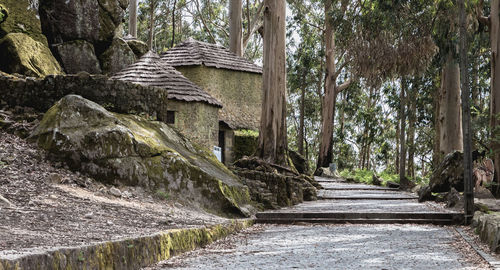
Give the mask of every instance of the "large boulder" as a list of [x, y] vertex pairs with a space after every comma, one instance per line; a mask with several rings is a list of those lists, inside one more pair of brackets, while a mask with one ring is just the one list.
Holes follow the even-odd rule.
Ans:
[[120, 38], [115, 38], [112, 43], [110, 47], [99, 57], [101, 61], [101, 66], [104, 74], [113, 74], [120, 71], [130, 65], [134, 63], [136, 59], [134, 53], [130, 47], [128, 46], [126, 41]]
[[93, 44], [99, 40], [100, 23], [99, 22], [99, 5], [98, 1], [74, 0], [70, 1], [64, 0], [40, 0], [39, 7], [39, 11], [43, 32], [47, 37], [50, 44], [62, 43], [67, 41], [80, 40], [85, 40]]
[[149, 51], [148, 45], [144, 42], [137, 39], [129, 35], [123, 38], [127, 43], [127, 45], [131, 48], [135, 55], [137, 59], [142, 57], [144, 55]]
[[55, 154], [54, 156], [63, 160], [73, 169], [82, 171], [106, 183], [122, 185], [141, 186], [153, 192], [164, 192], [175, 198], [189, 202], [198, 207], [222, 214], [247, 215], [252, 213], [248, 188], [241, 183], [239, 179], [225, 167], [209, 152], [192, 144], [167, 125], [159, 122], [153, 122], [137, 116], [112, 113], [95, 103], [75, 95], [69, 95], [60, 100], [44, 115], [43, 119], [31, 137], [41, 147]]
[[71, 74], [75, 74], [79, 72], [83, 71], [87, 72], [91, 74], [100, 74], [102, 71], [98, 60], [95, 54], [94, 47], [91, 43], [83, 40], [77, 40], [58, 44], [53, 46], [53, 50], [63, 66], [66, 73]]
[[431, 176], [429, 184], [431, 192], [439, 193], [440, 192], [446, 192], [450, 191], [452, 187], [461, 193], [464, 189], [463, 166], [463, 152], [458, 151], [447, 154], [441, 164], [434, 170]]
[[29, 0], [0, 0], [0, 38], [1, 38], [10, 33], [23, 33], [29, 36], [33, 39], [47, 46], [47, 39], [42, 33], [40, 22], [37, 16], [37, 12], [34, 5], [33, 6]]
[[0, 69], [8, 73], [16, 73], [34, 77], [42, 77], [51, 74], [63, 74], [62, 70], [59, 64], [54, 57], [49, 49], [42, 43], [34, 40], [28, 35], [20, 33], [10, 33], [0, 40]]

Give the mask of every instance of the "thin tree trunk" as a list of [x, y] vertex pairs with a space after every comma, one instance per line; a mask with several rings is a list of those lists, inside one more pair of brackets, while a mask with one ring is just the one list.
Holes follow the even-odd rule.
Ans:
[[229, 13], [230, 21], [230, 38], [229, 47], [230, 51], [234, 53], [239, 56], [243, 56], [242, 43], [242, 0], [229, 0], [229, 7], [230, 15]]
[[299, 129], [298, 140], [298, 152], [302, 155], [304, 155], [304, 138], [305, 118], [305, 74], [304, 72], [302, 79], [303, 84], [301, 88], [301, 92], [300, 111]]
[[460, 69], [459, 64], [451, 51], [447, 56], [442, 73], [441, 91], [440, 98], [440, 111], [439, 115], [440, 127], [440, 151], [443, 156], [456, 150], [462, 151], [463, 149], [462, 120], [460, 87]]
[[400, 167], [399, 171], [400, 185], [401, 189], [406, 189], [409, 185], [408, 180], [406, 177], [406, 138], [406, 100], [405, 93], [407, 90], [407, 83], [405, 78], [401, 78], [401, 90], [400, 95], [401, 109], [400, 107], [401, 112], [401, 116], [400, 120], [401, 122], [400, 137]]
[[153, 48], [154, 30], [155, 18], [156, 1], [151, 1], [150, 4], [150, 20], [149, 33], [148, 46], [149, 50], [152, 50]]
[[322, 121], [319, 154], [317, 162], [317, 169], [324, 167], [328, 167], [330, 162], [332, 161], [333, 151], [333, 130], [336, 100], [337, 95], [335, 74], [336, 70], [335, 59], [335, 48], [334, 29], [331, 20], [327, 19], [332, 7], [332, 1], [325, 1], [325, 40], [326, 62], [325, 89], [325, 94], [323, 98], [322, 109]]
[[265, 0], [264, 5], [264, 48], [263, 52], [264, 56], [263, 77], [263, 98], [259, 139], [258, 156], [268, 162], [283, 165], [287, 165], [286, 153], [287, 149], [286, 124], [286, 59], [285, 42], [286, 0]]
[[129, 5], [129, 35], [130, 35], [135, 38], [137, 38], [137, 0], [130, 0]]
[[176, 13], [177, 0], [175, 0], [173, 5], [172, 14], [172, 34], [171, 47], [174, 47], [175, 43], [175, 35], [176, 31], [175, 30], [176, 24], [175, 11]]
[[408, 164], [407, 173], [410, 178], [413, 179], [415, 178], [415, 164], [414, 160], [415, 154], [415, 142], [416, 120], [416, 106], [417, 100], [416, 94], [417, 88], [414, 86], [412, 90], [410, 91], [409, 95], [410, 97], [408, 101], [410, 102], [409, 121], [409, 126], [407, 142], [408, 146]]
[[434, 91], [433, 97], [433, 101], [434, 109], [433, 107], [434, 119], [434, 133], [435, 131], [434, 138], [433, 150], [432, 163], [432, 167], [433, 169], [437, 168], [442, 161], [443, 159], [443, 155], [441, 154], [440, 147], [441, 143], [440, 142], [441, 135], [440, 137], [441, 132], [440, 109], [440, 91]]
[[398, 109], [398, 121], [396, 125], [396, 146], [395, 165], [395, 173], [398, 174], [399, 174], [400, 159], [400, 123], [399, 118], [400, 120], [400, 113]]

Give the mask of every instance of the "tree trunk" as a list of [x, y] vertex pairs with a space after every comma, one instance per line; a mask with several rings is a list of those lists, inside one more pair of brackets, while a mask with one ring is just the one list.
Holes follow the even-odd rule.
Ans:
[[229, 13], [230, 21], [230, 38], [229, 47], [230, 51], [234, 53], [239, 56], [243, 56], [242, 45], [242, 0], [230, 0], [229, 8], [230, 14]]
[[399, 174], [399, 170], [400, 162], [399, 157], [400, 159], [400, 123], [399, 118], [400, 120], [400, 114], [398, 109], [398, 122], [396, 125], [396, 146], [395, 165], [395, 173], [398, 174]]
[[408, 181], [405, 174], [406, 174], [406, 134], [405, 136], [406, 130], [406, 100], [405, 93], [407, 90], [407, 83], [405, 78], [401, 78], [401, 90], [400, 95], [401, 109], [400, 107], [401, 112], [400, 119], [401, 123], [400, 132], [400, 166], [399, 170], [400, 182], [400, 189], [406, 189], [409, 185]]
[[264, 5], [264, 19], [263, 82], [263, 98], [259, 139], [259, 145], [257, 153], [259, 157], [268, 162], [283, 165], [287, 165], [286, 153], [287, 149], [286, 112], [286, 61], [285, 40], [286, 4], [285, 0], [265, 0]]
[[[491, 21], [490, 30], [491, 52], [491, 90], [490, 98], [491, 102], [490, 107], [490, 125], [492, 132], [491, 137], [494, 138], [498, 135], [498, 127], [500, 123], [500, 68], [496, 65], [500, 63], [500, 11], [500, 0], [492, 0], [491, 5], [491, 16], [490, 14]], [[493, 139], [492, 142], [492, 149], [494, 154], [495, 174], [497, 181], [500, 179], [499, 175], [500, 171], [500, 141]]]
[[433, 97], [433, 101], [434, 109], [433, 107], [434, 117], [434, 133], [435, 131], [434, 138], [433, 150], [432, 163], [432, 169], [433, 169], [437, 168], [442, 161], [443, 160], [443, 156], [440, 151], [440, 144], [441, 146], [440, 139], [441, 128], [440, 113], [439, 115], [440, 109], [440, 91], [434, 91]]
[[302, 79], [304, 83], [301, 88], [301, 92], [300, 111], [299, 127], [298, 142], [298, 152], [302, 155], [304, 155], [304, 138], [305, 118], [305, 72]]
[[148, 46], [149, 50], [152, 50], [153, 48], [154, 33], [155, 15], [156, 3], [155, 1], [151, 1], [150, 4], [150, 18], [149, 33]]
[[332, 5], [332, 1], [325, 1], [325, 41], [326, 63], [325, 90], [325, 94], [323, 98], [322, 109], [322, 125], [320, 141], [319, 154], [317, 162], [317, 169], [324, 167], [328, 167], [332, 160], [333, 152], [333, 130], [335, 111], [336, 99], [337, 95], [335, 74], [336, 70], [335, 59], [335, 46], [334, 31], [332, 23], [328, 15], [331, 10]]
[[408, 101], [410, 102], [409, 119], [409, 126], [407, 142], [408, 146], [408, 164], [407, 173], [410, 178], [413, 179], [415, 178], [415, 164], [414, 160], [415, 154], [415, 142], [416, 120], [416, 111], [417, 97], [416, 95], [417, 87], [414, 86], [412, 90], [410, 91], [409, 95], [410, 97]]
[[129, 5], [129, 35], [130, 35], [135, 38], [137, 38], [137, 0], [130, 0]]
[[175, 35], [176, 31], [175, 30], [176, 24], [175, 11], [176, 13], [177, 0], [175, 0], [173, 5], [172, 14], [172, 33], [171, 48], [174, 47], [175, 43]]
[[443, 68], [442, 75], [439, 112], [440, 130], [440, 149], [441, 155], [445, 155], [456, 150], [462, 151], [463, 149], [462, 120], [460, 86], [460, 69], [459, 64], [453, 56], [452, 52], [447, 54], [446, 62]]

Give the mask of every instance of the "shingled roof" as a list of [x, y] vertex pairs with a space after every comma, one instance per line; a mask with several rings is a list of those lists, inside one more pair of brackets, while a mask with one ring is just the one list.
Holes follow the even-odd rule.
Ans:
[[182, 66], [197, 66], [202, 65], [210, 67], [255, 73], [262, 73], [262, 68], [256, 65], [250, 61], [231, 52], [222, 46], [198, 41], [191, 38], [170, 49], [161, 55], [161, 58], [166, 61], [170, 65], [175, 67]]
[[150, 51], [140, 58], [138, 61], [112, 76], [111, 79], [126, 81], [142, 85], [163, 88], [167, 90], [168, 95], [168, 99], [172, 99], [189, 102], [203, 102], [215, 106], [222, 107], [221, 103], [199, 87], [190, 81], [180, 73], [160, 59], [159, 55]]

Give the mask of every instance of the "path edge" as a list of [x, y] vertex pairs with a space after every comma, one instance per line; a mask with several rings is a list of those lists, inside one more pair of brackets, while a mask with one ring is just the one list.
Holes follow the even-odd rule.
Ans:
[[491, 266], [495, 269], [500, 269], [500, 263], [497, 259], [483, 251], [461, 228], [455, 228], [455, 230], [475, 251], [478, 254]]
[[242, 220], [232, 220], [231, 222], [202, 228], [176, 229], [145, 236], [115, 241], [104, 242], [92, 245], [57, 249], [40, 254], [33, 254], [20, 257], [12, 260], [0, 258], [0, 270], [45, 269], [61, 270], [66, 269], [121, 269], [125, 270], [139, 269], [170, 258], [173, 256], [205, 246], [218, 240], [252, 226], [255, 222], [252, 218]]

